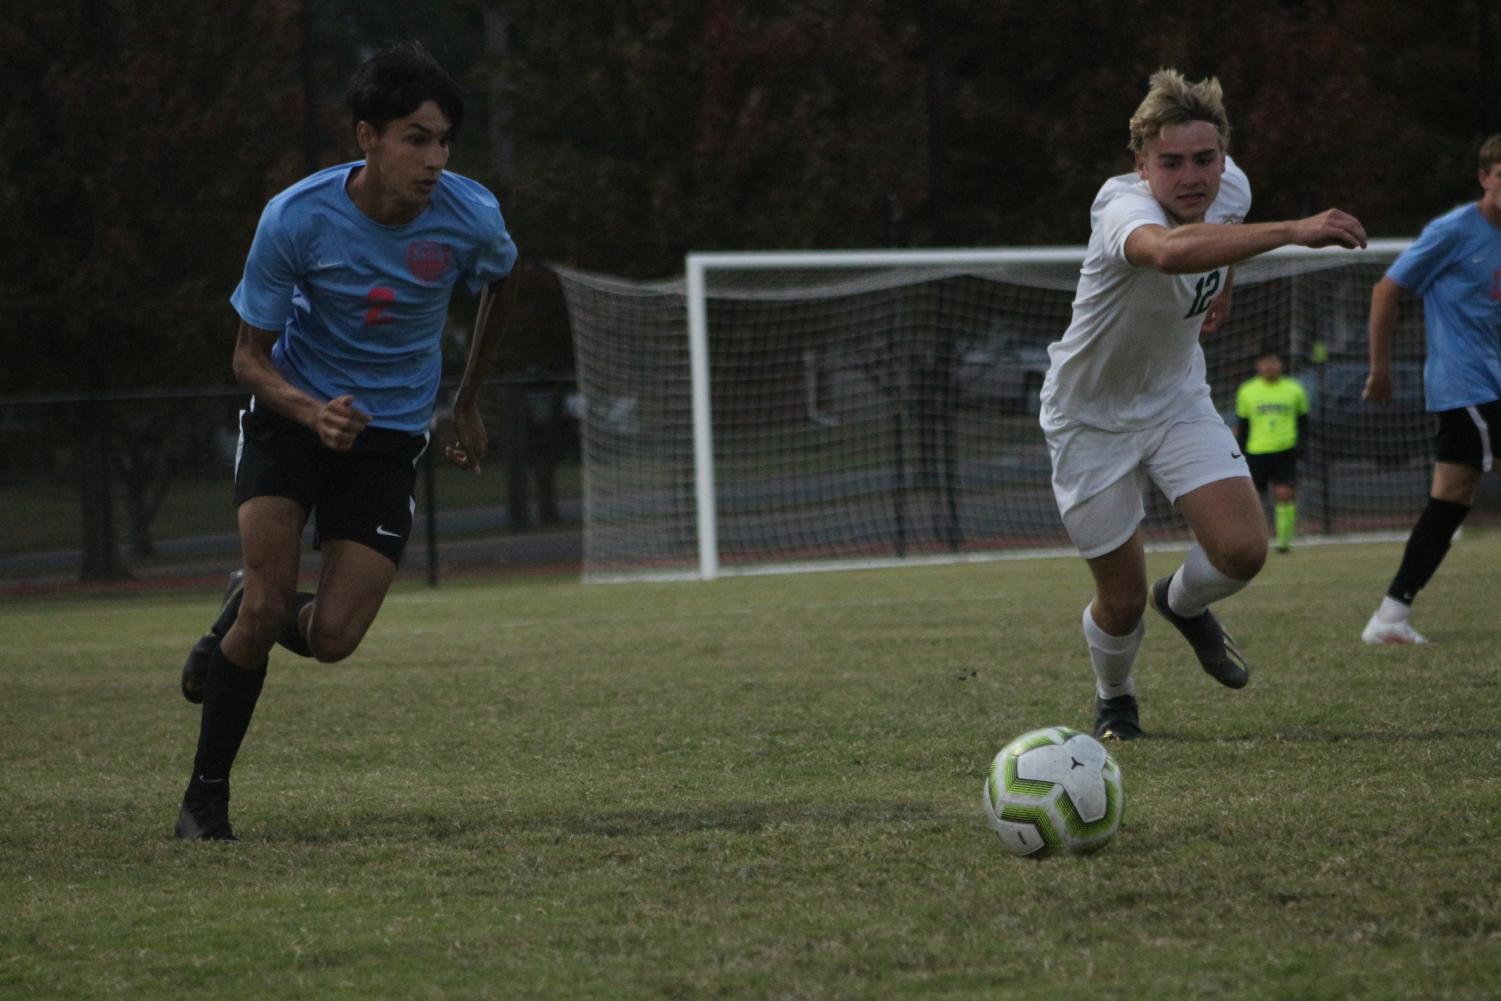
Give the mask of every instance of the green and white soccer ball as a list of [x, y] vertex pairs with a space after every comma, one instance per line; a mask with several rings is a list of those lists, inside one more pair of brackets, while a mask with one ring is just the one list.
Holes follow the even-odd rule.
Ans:
[[1119, 828], [1124, 800], [1120, 769], [1103, 745], [1092, 737], [1061, 725], [1032, 731], [1014, 739], [996, 755], [985, 783], [984, 804], [989, 823], [1007, 850], [1018, 856], [1039, 857], [1061, 853], [1089, 853], [1110, 842]]

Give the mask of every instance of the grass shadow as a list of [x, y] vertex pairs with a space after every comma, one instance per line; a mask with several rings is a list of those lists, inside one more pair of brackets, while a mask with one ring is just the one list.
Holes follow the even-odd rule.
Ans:
[[286, 823], [255, 838], [310, 846], [373, 839], [440, 842], [453, 842], [520, 832], [553, 832], [559, 835], [622, 838], [717, 832], [753, 834], [784, 826], [835, 827], [909, 826], [916, 824], [946, 825], [959, 818], [972, 819], [969, 814], [939, 809], [931, 804], [907, 801], [881, 801], [839, 805], [742, 802], [715, 804], [696, 809], [653, 808], [576, 813], [551, 812], [511, 815], [502, 810], [481, 818], [474, 811], [439, 814], [430, 811], [370, 812], [342, 818], [338, 826], [296, 830]]

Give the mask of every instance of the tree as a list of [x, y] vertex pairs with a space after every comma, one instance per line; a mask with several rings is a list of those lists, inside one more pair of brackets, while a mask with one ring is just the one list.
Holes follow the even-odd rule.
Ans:
[[724, 0], [560, 6], [538, 1], [506, 4], [519, 40], [504, 72], [516, 135], [518, 174], [511, 202], [516, 231], [545, 258], [642, 276], [677, 270], [686, 249], [876, 244], [885, 242], [889, 192], [909, 201], [923, 188], [924, 155], [910, 140], [922, 122], [922, 67], [907, 56], [911, 32], [860, 4], [827, 2], [766, 8]]
[[[7, 364], [0, 371], [0, 392], [68, 393], [97, 398], [125, 389], [227, 382], [234, 323], [225, 300], [237, 277], [262, 201], [293, 176], [300, 154], [294, 143], [264, 143], [263, 136], [283, 134], [286, 114], [300, 110], [296, 73], [281, 54], [295, 49], [298, 11], [293, 2], [229, 2], [207, 6], [184, 0], [61, 0], [11, 11], [0, 29], [0, 64], [6, 67], [7, 99], [0, 110], [0, 221], [7, 233], [32, 235], [0, 244], [0, 272], [37, 278], [8, 286], [0, 328]], [[84, 505], [85, 577], [119, 571], [111, 550], [108, 471], [111, 458], [128, 466], [132, 452], [114, 436], [123, 423], [103, 401], [71, 408], [59, 422]]]
[[[1173, 17], [1148, 0], [1048, 5], [1001, 0], [981, 5], [947, 0], [822, 0], [794, 5], [690, 0], [593, 5], [491, 0], [513, 25], [518, 42], [501, 68], [512, 105], [518, 170], [511, 204], [518, 234], [549, 259], [633, 276], [676, 272], [685, 249], [867, 246], [905, 238], [919, 244], [1049, 244], [1082, 242], [1088, 235], [1087, 206], [1104, 178], [1130, 169], [1126, 123], [1155, 68], [1174, 65], [1193, 78], [1217, 74], [1225, 84], [1234, 128], [1233, 151], [1256, 182], [1256, 218], [1277, 218], [1340, 204], [1361, 216], [1375, 234], [1410, 234], [1436, 212], [1471, 194], [1469, 159], [1482, 134], [1501, 128], [1500, 107], [1475, 112], [1497, 79], [1482, 29], [1495, 17], [1480, 0], [1465, 0], [1443, 19], [1401, 0], [1297, 0], [1215, 5], [1191, 17]], [[905, 230], [887, 225], [893, 216], [910, 221]]]

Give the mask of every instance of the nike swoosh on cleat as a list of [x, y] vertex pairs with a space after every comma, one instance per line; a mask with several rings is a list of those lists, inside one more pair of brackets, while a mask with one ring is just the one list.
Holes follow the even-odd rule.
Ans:
[[1231, 458], [1242, 458], [1242, 453], [1234, 450], [1231, 454]]
[[400, 533], [393, 532], [385, 530], [382, 526], [378, 526], [375, 530], [377, 535], [400, 538], [401, 537]]

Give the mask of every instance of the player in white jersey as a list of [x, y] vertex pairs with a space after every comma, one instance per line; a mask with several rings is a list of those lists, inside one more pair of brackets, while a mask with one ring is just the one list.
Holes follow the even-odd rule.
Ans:
[[1198, 335], [1218, 329], [1229, 315], [1233, 264], [1284, 245], [1364, 247], [1366, 238], [1359, 220], [1335, 208], [1302, 220], [1240, 224], [1251, 204], [1249, 181], [1225, 154], [1230, 132], [1217, 79], [1188, 83], [1177, 71], [1164, 69], [1151, 76], [1149, 92], [1129, 123], [1136, 172], [1107, 180], [1091, 208], [1091, 236], [1067, 332], [1050, 349], [1051, 366], [1043, 387], [1040, 419], [1052, 458], [1054, 491], [1066, 530], [1093, 572], [1096, 594], [1083, 613], [1083, 629], [1096, 677], [1096, 736], [1124, 739], [1142, 737], [1132, 669], [1141, 640], [1148, 593], [1142, 535], [1142, 476], [1149, 477], [1185, 517], [1196, 541], [1180, 569], [1151, 587], [1152, 605], [1188, 639], [1205, 671], [1229, 688], [1244, 687], [1249, 677], [1245, 661], [1207, 606], [1242, 589], [1265, 563], [1267, 544], [1259, 502], [1237, 441], [1212, 406]]

